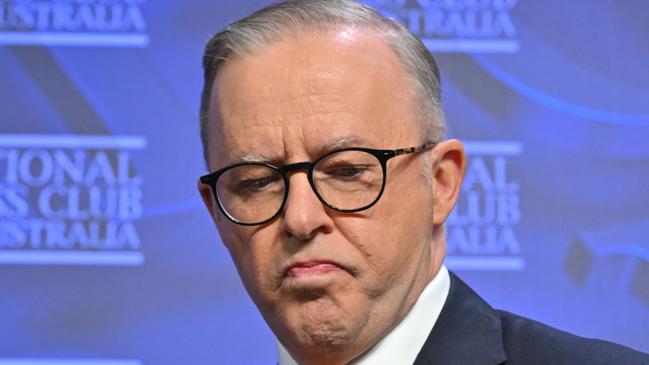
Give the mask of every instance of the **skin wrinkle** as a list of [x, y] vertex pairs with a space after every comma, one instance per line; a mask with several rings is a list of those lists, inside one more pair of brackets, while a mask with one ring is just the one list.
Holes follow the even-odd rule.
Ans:
[[250, 105], [243, 106], [242, 109], [248, 109], [250, 113], [241, 115], [241, 118], [248, 118], [253, 115], [265, 115], [269, 116], [270, 124], [275, 125], [280, 124], [276, 121], [274, 124], [272, 116], [285, 115], [291, 116], [294, 115], [302, 115], [301, 111], [305, 108], [306, 103], [317, 112], [326, 114], [344, 111], [348, 108], [345, 99], [338, 95], [326, 93], [320, 94], [316, 94], [300, 96], [279, 101], [271, 98], [271, 99]]
[[[238, 123], [233, 123], [238, 126], [243, 125], [240, 129], [229, 131], [227, 130], [223, 132], [226, 136], [226, 140], [232, 140], [237, 133], [261, 134], [265, 135], [265, 141], [261, 139], [259, 143], [267, 141], [284, 141], [283, 137], [284, 132], [281, 126], [283, 122], [271, 123], [259, 123], [255, 121], [254, 123], [247, 122], [246, 118], [241, 118]], [[307, 118], [296, 118], [295, 121], [307, 121], [315, 124], [325, 122], [330, 126], [334, 126], [340, 124], [346, 124], [350, 118], [348, 113], [330, 112], [332, 113], [320, 113], [312, 115]], [[226, 148], [232, 150], [233, 157], [221, 165], [221, 167], [234, 163], [245, 160], [246, 153], [236, 152], [239, 151], [261, 150], [258, 145], [252, 145], [253, 138], [243, 141], [249, 145], [240, 146], [227, 144]], [[284, 154], [276, 154], [265, 156], [264, 159], [277, 163], [285, 162], [289, 163], [295, 154], [290, 151], [284, 151]], [[313, 158], [320, 157], [316, 154], [311, 154]], [[304, 134], [299, 139], [304, 140]], [[212, 161], [210, 165], [214, 166]], [[216, 170], [218, 168], [212, 167]]]
[[[324, 155], [328, 152], [349, 147], [365, 146], [369, 144], [363, 142], [363, 138], [357, 137], [348, 137], [344, 138], [339, 138], [320, 144], [320, 146], [315, 149], [318, 153], [314, 159], [316, 159]], [[243, 153], [241, 154], [233, 153], [230, 161], [225, 165], [230, 165], [241, 162], [253, 162], [268, 163], [278, 167], [284, 165], [284, 159], [274, 156], [252, 153]], [[302, 162], [312, 162], [310, 161], [299, 161]]]
[[[314, 194], [303, 171], [291, 174], [289, 194], [285, 208], [276, 219], [259, 226], [239, 226], [223, 219], [214, 207], [212, 196], [201, 190], [247, 291], [273, 331], [295, 358], [303, 364], [343, 364], [362, 354], [399, 322], [440, 267], [444, 249], [443, 237], [433, 237], [434, 209], [439, 209], [442, 222], [450, 208], [437, 207], [432, 199], [433, 181], [422, 178], [422, 154], [434, 155], [434, 151], [402, 156], [388, 161], [388, 181], [382, 198], [370, 209], [354, 213], [340, 213], [325, 207]], [[312, 160], [320, 156], [325, 149], [352, 143], [362, 147], [394, 149], [417, 145], [422, 139], [417, 119], [414, 93], [396, 56], [380, 37], [371, 32], [360, 31], [354, 34], [359, 39], [340, 45], [321, 33], [303, 37], [301, 42], [279, 42], [264, 48], [255, 54], [230, 60], [216, 77], [212, 96], [208, 129], [209, 163], [212, 170], [244, 156], [261, 156], [281, 164]], [[332, 259], [343, 269], [323, 277], [284, 278], [284, 270], [289, 263], [313, 258]], [[319, 88], [328, 89], [324, 98]]]

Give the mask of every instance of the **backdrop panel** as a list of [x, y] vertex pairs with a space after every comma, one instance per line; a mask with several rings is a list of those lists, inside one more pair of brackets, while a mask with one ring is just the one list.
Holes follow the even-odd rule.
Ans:
[[[196, 191], [196, 178], [205, 172], [198, 134], [198, 105], [201, 82], [200, 56], [205, 42], [221, 27], [270, 2], [229, 0], [180, 2], [168, 0], [0, 0], [0, 364], [275, 364], [274, 339], [248, 297]], [[443, 75], [443, 98], [451, 136], [465, 140], [470, 162], [462, 196], [450, 220], [447, 265], [494, 305], [584, 336], [605, 338], [649, 353], [649, 40], [649, 10], [642, 1], [545, 1], [377, 0], [366, 2], [407, 25], [435, 53]]]

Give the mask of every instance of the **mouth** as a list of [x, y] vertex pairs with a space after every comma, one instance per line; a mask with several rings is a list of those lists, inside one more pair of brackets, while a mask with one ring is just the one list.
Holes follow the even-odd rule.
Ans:
[[285, 271], [285, 277], [290, 278], [294, 278], [310, 276], [314, 276], [325, 275], [334, 272], [343, 270], [343, 268], [337, 264], [333, 262], [329, 261], [324, 261], [314, 260], [312, 261], [300, 262], [290, 265]]

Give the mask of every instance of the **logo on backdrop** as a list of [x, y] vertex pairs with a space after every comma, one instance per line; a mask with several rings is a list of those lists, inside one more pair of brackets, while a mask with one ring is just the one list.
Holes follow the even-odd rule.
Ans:
[[596, 283], [600, 286], [613, 284], [618, 289], [630, 292], [649, 308], [649, 257], [649, 219], [600, 226], [580, 232], [573, 241], [564, 262], [564, 270], [574, 283], [582, 287], [586, 286], [590, 283]]
[[140, 265], [144, 261], [140, 239], [135, 224], [143, 214], [142, 195], [142, 177], [135, 168], [132, 160], [133, 154], [146, 147], [146, 140], [141, 137], [59, 135], [0, 135], [0, 264]]
[[147, 27], [140, 7], [146, 0], [0, 0], [0, 44], [11, 45], [66, 46], [144, 47], [148, 45]]
[[518, 51], [520, 47], [511, 13], [517, 4], [517, 0], [390, 0], [365, 0], [367, 4], [378, 9], [384, 14], [402, 23], [418, 36], [432, 52], [479, 52], [514, 53]]
[[458, 203], [447, 221], [447, 267], [457, 270], [524, 270], [525, 262], [521, 254], [521, 246], [516, 233], [516, 228], [521, 221], [520, 190], [520, 183], [510, 170], [511, 161], [522, 153], [522, 145], [517, 142], [487, 141], [470, 141], [464, 143], [468, 156], [468, 166]]

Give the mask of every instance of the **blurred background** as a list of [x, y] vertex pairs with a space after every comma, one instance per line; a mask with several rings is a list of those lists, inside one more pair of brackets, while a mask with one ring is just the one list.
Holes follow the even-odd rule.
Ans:
[[[76, 0], [0, 0], [0, 364], [152, 365], [161, 364], [275, 364], [274, 338], [250, 301], [195, 189], [197, 177], [204, 174], [197, 120], [203, 46], [210, 36], [227, 24], [271, 2], [266, 1]], [[464, 279], [491, 304], [583, 336], [603, 338], [649, 353], [649, 37], [649, 9], [643, 1], [421, 0], [375, 0], [366, 2], [407, 25], [434, 52], [442, 72], [443, 95], [450, 136], [465, 140], [470, 159], [462, 197], [449, 223], [448, 267]]]

